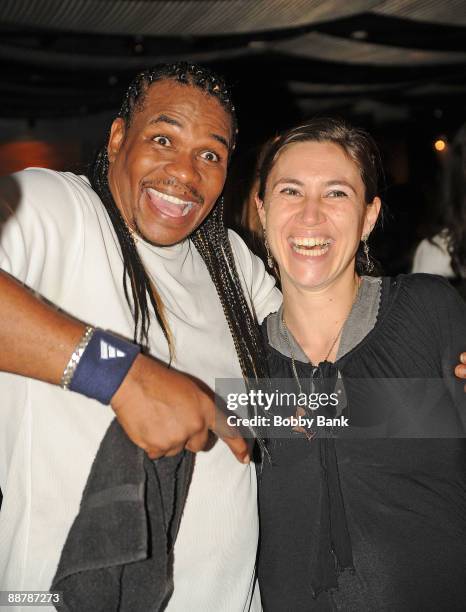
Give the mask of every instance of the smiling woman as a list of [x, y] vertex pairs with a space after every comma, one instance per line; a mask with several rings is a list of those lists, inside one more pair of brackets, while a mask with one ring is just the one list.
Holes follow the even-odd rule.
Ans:
[[[380, 171], [380, 158], [375, 144], [369, 135], [360, 130], [349, 129], [339, 121], [328, 119], [318, 119], [307, 125], [298, 127], [274, 141], [263, 161], [256, 203], [269, 247], [279, 266], [285, 302], [298, 302], [301, 295], [320, 295], [329, 289], [338, 294], [336, 320], [329, 320], [319, 323], [320, 333], [312, 333], [312, 343], [305, 338], [300, 339], [313, 354], [316, 363], [328, 353], [328, 345], [342, 326], [349, 312], [360, 281], [355, 272], [367, 271], [367, 240], [378, 218], [381, 202], [376, 190]], [[291, 326], [296, 326], [291, 313], [286, 317]]]
[[[283, 209], [276, 214], [292, 215], [292, 207], [301, 207], [304, 218], [309, 218], [312, 231], [306, 228], [305, 235], [292, 237], [296, 247], [308, 247], [301, 255], [313, 256], [319, 250], [328, 251], [334, 240], [316, 235], [321, 223], [328, 214], [334, 218], [334, 224], [339, 225], [343, 222], [351, 223], [350, 214], [356, 224], [365, 222], [364, 235], [368, 236], [379, 214], [381, 203], [377, 195], [377, 188], [382, 169], [378, 149], [369, 134], [357, 129], [348, 130], [341, 121], [323, 118], [313, 120], [310, 124], [298, 127], [275, 139], [265, 155], [260, 170], [260, 179], [256, 201], [263, 226], [265, 222], [264, 201], [267, 193], [267, 205], [276, 209], [280, 202], [286, 205], [286, 213]], [[360, 272], [365, 271], [365, 257], [361, 245], [357, 250], [356, 268]], [[267, 235], [271, 243], [274, 221], [268, 214]], [[317, 216], [317, 223], [312, 223], [312, 216]], [[326, 245], [324, 249], [311, 248]]]
[[261, 544], [259, 558], [259, 581], [265, 612], [352, 610], [463, 610], [466, 596], [464, 563], [466, 519], [464, 462], [466, 458], [464, 413], [466, 408], [462, 386], [451, 379], [462, 337], [466, 337], [466, 306], [452, 288], [437, 278], [426, 275], [401, 276], [394, 279], [364, 276], [363, 264], [367, 254], [366, 240], [376, 222], [381, 204], [377, 194], [379, 155], [370, 135], [332, 119], [319, 119], [286, 132], [272, 142], [262, 164], [256, 202], [272, 256], [276, 259], [282, 283], [284, 305], [263, 323], [270, 373], [277, 384], [300, 395], [318, 392], [339, 397], [336, 405], [323, 404], [314, 410], [304, 403], [276, 407], [268, 412], [292, 424], [270, 431], [269, 448], [271, 461], [265, 459], [260, 479]]
[[380, 199], [376, 197], [366, 203], [364, 184], [358, 167], [340, 146], [331, 142], [308, 142], [295, 144], [279, 156], [270, 174], [266, 188], [267, 213], [262, 205], [259, 210], [264, 224], [267, 214], [266, 231], [271, 250], [281, 262], [281, 276], [284, 286], [292, 285], [319, 288], [323, 288], [341, 277], [354, 278], [354, 260], [362, 235], [368, 235], [375, 223], [380, 207]]

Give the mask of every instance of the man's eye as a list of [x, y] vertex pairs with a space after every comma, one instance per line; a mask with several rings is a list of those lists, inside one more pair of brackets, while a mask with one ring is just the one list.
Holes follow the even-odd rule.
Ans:
[[162, 146], [169, 146], [171, 143], [168, 137], [162, 135], [158, 135], [153, 138], [153, 141]]
[[335, 198], [342, 198], [347, 197], [347, 193], [343, 191], [335, 189], [330, 191], [326, 194], [326, 197]]
[[290, 187], [286, 187], [282, 189], [281, 189], [280, 193], [287, 195], [294, 196], [298, 196], [301, 194], [300, 193], [297, 189]]
[[201, 158], [206, 159], [204, 160], [212, 162], [216, 162], [220, 161], [220, 157], [215, 152], [211, 151], [206, 151], [201, 154]]

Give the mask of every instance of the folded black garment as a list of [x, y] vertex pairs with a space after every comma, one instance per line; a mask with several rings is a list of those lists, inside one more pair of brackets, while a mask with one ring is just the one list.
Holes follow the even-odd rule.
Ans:
[[96, 456], [84, 491], [79, 512], [73, 523], [64, 546], [51, 590], [63, 592], [63, 602], [57, 609], [68, 612], [82, 612], [87, 609], [96, 612], [157, 612], [164, 609], [173, 591], [173, 548], [189, 488], [194, 460], [194, 455], [187, 450], [177, 456], [151, 461], [144, 451], [131, 442], [115, 419], [107, 431]]

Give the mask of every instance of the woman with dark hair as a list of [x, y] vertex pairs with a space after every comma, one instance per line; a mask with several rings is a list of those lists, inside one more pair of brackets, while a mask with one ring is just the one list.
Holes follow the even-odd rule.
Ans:
[[446, 162], [442, 184], [441, 209], [439, 217], [425, 240], [420, 243], [415, 253], [412, 272], [427, 272], [439, 274], [448, 278], [460, 291], [466, 298], [466, 124], [461, 127], [456, 135], [451, 146]]
[[[463, 610], [466, 599], [466, 491], [463, 387], [453, 380], [452, 366], [466, 334], [466, 306], [445, 281], [428, 275], [402, 275], [392, 279], [366, 275], [372, 268], [367, 241], [380, 213], [381, 201], [377, 195], [380, 163], [376, 145], [368, 134], [334, 119], [317, 119], [284, 133], [270, 145], [262, 163], [256, 203], [266, 237], [266, 246], [280, 270], [284, 305], [263, 323], [270, 373], [279, 390], [294, 391], [298, 402], [276, 404], [259, 482], [261, 537], [258, 572], [265, 612], [324, 610]], [[301, 402], [303, 396], [318, 404]]]

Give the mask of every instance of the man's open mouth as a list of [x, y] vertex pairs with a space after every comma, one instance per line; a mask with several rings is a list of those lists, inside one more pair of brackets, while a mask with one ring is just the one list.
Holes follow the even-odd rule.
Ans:
[[151, 188], [146, 188], [146, 191], [152, 204], [163, 214], [167, 216], [176, 218], [186, 216], [197, 203], [193, 201], [184, 200], [178, 197], [171, 195], [169, 195]]

